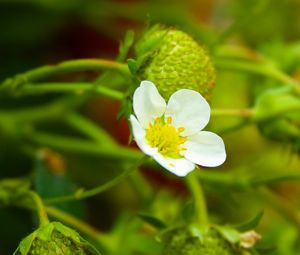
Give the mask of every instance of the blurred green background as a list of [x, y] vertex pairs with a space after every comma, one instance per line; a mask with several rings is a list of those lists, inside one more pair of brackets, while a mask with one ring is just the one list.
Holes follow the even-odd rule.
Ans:
[[[74, 0], [70, 1], [50, 0], [0, 0], [0, 80], [41, 65], [57, 63], [64, 60], [83, 58], [100, 58], [115, 59], [118, 53], [119, 43], [129, 29], [134, 30], [137, 38], [148, 24], [160, 23], [178, 28], [188, 33], [208, 49], [213, 59], [221, 56], [245, 57], [253, 60], [264, 58], [268, 63], [294, 78], [300, 80], [300, 0], [210, 0], [167, 0], [163, 1], [153, 0]], [[269, 248], [272, 255], [293, 255], [300, 254], [299, 240], [300, 220], [300, 190], [298, 180], [276, 182], [266, 185], [250, 186], [244, 180], [257, 180], [287, 174], [300, 175], [299, 143], [293, 139], [272, 139], [255, 124], [232, 130], [229, 129], [240, 122], [239, 118], [214, 116], [209, 128], [224, 137], [228, 156], [226, 163], [217, 169], [204, 170], [203, 179], [210, 215], [216, 224], [237, 224], [252, 217], [261, 209], [265, 212], [257, 230], [263, 237], [261, 244], [262, 248]], [[140, 251], [154, 244], [144, 240], [138, 241], [136, 223], [141, 224], [135, 215], [139, 211], [148, 210], [167, 221], [169, 215], [175, 215], [189, 198], [181, 180], [153, 169], [144, 169], [143, 174], [160, 198], [148, 208], [142, 202], [130, 180], [125, 181], [99, 196], [84, 201], [59, 204], [59, 208], [85, 220], [105, 232], [113, 228], [123, 239], [128, 241], [123, 254], [149, 254], [134, 251], [137, 241], [141, 243]], [[114, 162], [100, 157], [69, 152], [62, 153], [65, 163], [63, 174], [54, 172], [38, 157], [33, 157], [23, 151], [29, 141], [0, 128], [0, 178], [10, 178], [28, 175], [32, 176], [36, 188], [43, 197], [67, 194], [74, 191], [79, 187], [93, 187], [117, 175], [125, 162]], [[261, 91], [279, 86], [279, 82], [271, 78], [236, 70], [226, 70], [217, 66], [217, 82], [212, 101], [212, 108], [251, 108]], [[21, 239], [34, 229], [36, 219], [25, 210], [9, 207], [0, 207], [0, 255], [12, 254]], [[110, 133], [120, 144], [127, 145], [129, 132], [125, 121], [115, 122], [119, 105], [109, 100], [94, 96], [80, 106], [80, 112]], [[39, 106], [59, 98], [60, 94], [48, 95], [15, 98], [0, 97], [0, 109], [5, 111]], [[35, 124], [43, 130], [82, 137], [79, 131], [69, 127], [64, 121], [51, 121]], [[86, 81], [98, 76], [93, 72], [83, 72], [60, 77], [61, 81], [68, 80]], [[31, 125], [24, 123], [16, 128], [20, 133]], [[119, 228], [125, 224], [129, 229], [124, 235]], [[160, 211], [162, 207], [170, 208], [164, 212]]]

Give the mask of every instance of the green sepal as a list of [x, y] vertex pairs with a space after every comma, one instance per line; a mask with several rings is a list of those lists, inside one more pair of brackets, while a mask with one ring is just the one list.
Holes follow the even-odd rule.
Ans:
[[229, 242], [232, 244], [236, 244], [240, 242], [240, 232], [235, 229], [229, 226], [215, 226], [214, 228]]
[[134, 42], [134, 32], [132, 30], [128, 30], [126, 33], [124, 38], [123, 41], [120, 42], [119, 49], [119, 54], [116, 60], [119, 62], [123, 62], [126, 59], [128, 52], [133, 44]]
[[240, 248], [237, 242], [237, 232], [228, 227], [223, 227], [207, 225], [208, 226], [200, 226], [195, 224], [191, 224], [180, 227], [168, 229], [163, 231], [160, 236], [160, 240], [164, 245], [163, 255], [184, 255], [188, 254], [195, 255], [201, 254], [220, 255], [240, 255]]
[[54, 226], [55, 230], [56, 230], [65, 236], [71, 238], [74, 242], [79, 243], [80, 243], [81, 238], [79, 234], [74, 230], [65, 226], [59, 222], [52, 222], [52, 223]]
[[164, 37], [168, 32], [168, 30], [164, 26], [160, 24], [153, 25], [150, 29], [145, 31], [141, 38], [135, 45], [135, 51], [138, 58], [142, 58], [142, 57], [156, 49], [160, 44], [162, 41]]
[[27, 255], [30, 250], [32, 243], [36, 237], [36, 232], [33, 232], [33, 233], [23, 239], [19, 245], [18, 249], [15, 251], [13, 255], [17, 255], [19, 251], [21, 254], [22, 255]]
[[128, 67], [132, 75], [136, 75], [138, 68], [137, 61], [134, 59], [128, 59], [127, 61]]
[[49, 241], [51, 240], [51, 236], [55, 227], [54, 223], [56, 222], [51, 222], [53, 223], [47, 224], [47, 225], [36, 230], [36, 237], [37, 237], [42, 240], [45, 241]]
[[100, 254], [94, 247], [85, 240], [74, 230], [70, 228], [63, 225], [62, 223], [58, 222], [52, 222], [48, 224], [39, 228], [32, 233], [21, 241], [18, 248], [17, 249], [14, 253], [14, 255], [27, 255], [32, 248], [33, 242], [37, 239], [48, 242], [52, 240], [52, 235], [54, 231], [56, 231], [63, 235], [66, 238], [70, 239], [76, 245], [78, 245], [82, 247], [93, 254], [98, 255]]
[[196, 237], [202, 242], [203, 242], [205, 238], [205, 233], [206, 235], [209, 231], [211, 227], [209, 226], [201, 226], [201, 227], [197, 225], [191, 224], [189, 225], [188, 226], [188, 230], [192, 237]]

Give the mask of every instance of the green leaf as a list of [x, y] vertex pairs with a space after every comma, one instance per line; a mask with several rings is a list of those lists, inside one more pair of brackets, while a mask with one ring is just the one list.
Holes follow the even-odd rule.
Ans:
[[[67, 195], [74, 193], [78, 190], [78, 187], [66, 170], [62, 171], [61, 169], [58, 173], [57, 169], [52, 169], [53, 167], [50, 162], [51, 160], [56, 161], [61, 159], [55, 157], [60, 156], [56, 152], [48, 151], [41, 152], [47, 156], [39, 157], [36, 158], [34, 182], [37, 193], [43, 198], [47, 198], [56, 197]], [[70, 201], [56, 205], [56, 207], [72, 214], [78, 217], [84, 217], [84, 203], [81, 201]]]
[[256, 247], [251, 249], [251, 251], [256, 251], [256, 253], [254, 253], [254, 255], [259, 254], [261, 254], [266, 255], [271, 254], [269, 255], [274, 254], [275, 251], [278, 250], [276, 246], [271, 246], [269, 247]]
[[143, 213], [139, 213], [138, 215], [141, 219], [154, 227], [158, 229], [163, 229], [167, 228], [167, 225], [161, 220], [151, 215]]
[[65, 236], [71, 238], [74, 242], [79, 243], [80, 243], [81, 239], [80, 235], [74, 230], [66, 226], [59, 222], [53, 222], [49, 224], [52, 224], [54, 226], [55, 230], [56, 230]]
[[201, 242], [203, 242], [205, 238], [205, 234], [207, 234], [209, 230], [209, 227], [207, 226], [203, 226], [201, 227], [197, 225], [193, 225], [193, 224], [188, 226], [188, 229], [190, 233], [193, 237], [197, 237]]
[[242, 232], [250, 230], [255, 228], [259, 223], [264, 214], [264, 211], [261, 211], [259, 212], [252, 218], [246, 222], [241, 224], [237, 226], [235, 226], [235, 228]]

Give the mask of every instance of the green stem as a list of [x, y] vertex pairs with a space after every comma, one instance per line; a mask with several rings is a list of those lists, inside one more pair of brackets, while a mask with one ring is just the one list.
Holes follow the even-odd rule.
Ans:
[[228, 133], [232, 133], [243, 128], [252, 123], [252, 122], [248, 120], [250, 119], [247, 119], [243, 120], [237, 123], [227, 127], [217, 129], [215, 132], [220, 135], [223, 135]]
[[300, 93], [300, 84], [299, 82], [288, 75], [277, 69], [274, 66], [263, 63], [250, 61], [244, 61], [233, 59], [228, 59], [224, 58], [216, 57], [214, 61], [216, 67], [223, 69], [232, 70], [236, 70], [248, 72], [266, 76], [272, 78], [281, 82], [285, 85], [293, 85], [296, 92]]
[[49, 78], [49, 77], [70, 72], [87, 71], [94, 71], [113, 70], [119, 72], [123, 74], [130, 74], [126, 64], [118, 63], [118, 62], [100, 59], [80, 59], [78, 60], [73, 60], [65, 61], [55, 65], [49, 65], [30, 70], [21, 74], [19, 74], [11, 78], [5, 80], [0, 88], [0, 89], [4, 89], [13, 90], [27, 83], [30, 83]]
[[[262, 186], [264, 186], [286, 181], [300, 181], [300, 174], [295, 173], [293, 172], [281, 174], [274, 174], [267, 176], [254, 176], [248, 177], [244, 176], [240, 176], [233, 173], [225, 173], [210, 171], [199, 171], [197, 174], [199, 179], [206, 184], [213, 186], [217, 186], [221, 188], [243, 191]], [[239, 172], [238, 169], [232, 169], [232, 172]]]
[[107, 143], [111, 145], [112, 146], [117, 145], [117, 144], [113, 138], [106, 132], [100, 127], [88, 119], [76, 113], [73, 113], [67, 116], [65, 121], [71, 126], [91, 138], [95, 141], [100, 144], [103, 144]]
[[300, 174], [299, 174], [292, 172], [291, 173], [277, 174], [273, 174], [270, 176], [260, 176], [251, 180], [250, 179], [251, 185], [251, 186], [255, 187], [263, 185], [270, 184], [287, 181], [291, 182], [292, 181], [300, 181]]
[[[104, 147], [96, 143], [76, 138], [71, 138], [59, 135], [48, 134], [48, 133], [35, 132], [28, 138], [32, 141], [41, 145], [50, 147], [57, 150], [68, 151], [75, 153], [85, 153], [93, 155], [97, 155], [103, 157], [107, 157], [122, 160], [136, 161], [141, 159], [144, 155], [143, 153], [139, 151], [134, 149], [126, 148], [119, 146]], [[243, 189], [259, 183], [269, 183], [276, 182], [282, 180], [293, 180], [293, 178], [298, 179], [297, 175], [291, 174], [280, 175], [275, 178], [268, 178], [266, 177], [264, 181], [256, 179], [250, 179], [240, 178], [234, 175], [225, 173], [221, 174], [221, 173], [199, 171], [198, 176], [203, 182], [208, 183], [214, 183], [221, 184], [238, 187]], [[147, 162], [150, 167], [156, 167], [156, 164]]]
[[274, 112], [269, 112], [271, 113], [260, 116], [256, 114], [256, 109], [252, 108], [236, 109], [212, 109], [211, 111], [211, 115], [213, 116], [220, 117], [224, 116], [241, 117], [247, 119], [247, 118], [254, 122], [260, 122], [275, 118], [286, 113], [291, 112], [296, 112], [300, 110], [300, 104], [296, 105], [293, 105], [289, 107], [278, 110]]
[[151, 197], [153, 193], [152, 187], [151, 186], [144, 177], [140, 171], [136, 171], [129, 175], [129, 180], [131, 184], [140, 198], [143, 202], [147, 203]]
[[100, 95], [117, 100], [119, 101], [123, 99], [124, 95], [123, 93], [113, 89], [101, 86], [95, 86], [95, 84], [86, 82], [77, 83], [79, 82], [74, 83], [68, 82], [70, 83], [64, 83], [56, 82], [54, 83], [41, 83], [33, 84], [27, 83], [18, 91], [18, 95], [24, 95], [41, 94], [48, 93], [69, 92], [78, 93], [90, 91], [90, 92], [94, 92]]
[[206, 202], [204, 194], [199, 179], [198, 179], [195, 171], [192, 172], [186, 176], [185, 180], [187, 185], [188, 185], [190, 192], [192, 193], [195, 205], [195, 214], [196, 212], [195, 219], [196, 223], [197, 223], [202, 226], [207, 224], [209, 223], [207, 211]]
[[130, 166], [124, 171], [113, 179], [103, 184], [92, 189], [86, 191], [82, 190], [78, 190], [76, 193], [64, 196], [55, 197], [53, 198], [49, 198], [44, 200], [46, 204], [60, 203], [63, 202], [74, 200], [79, 200], [91, 197], [99, 194], [107, 190], [121, 182], [124, 179], [131, 173], [138, 168], [141, 163], [143, 162], [144, 158], [143, 158]]
[[[96, 142], [100, 144], [107, 143], [113, 146], [118, 146], [116, 142], [112, 139], [110, 135], [90, 121], [84, 117], [78, 114], [74, 113], [74, 114], [68, 116], [67, 121], [70, 125], [76, 128], [83, 133], [90, 137]], [[139, 171], [136, 171], [129, 175], [129, 180], [132, 185], [136, 190], [142, 201], [147, 201], [151, 196], [152, 192], [152, 188]]]
[[273, 119], [277, 117], [279, 117], [284, 114], [290, 112], [299, 112], [300, 110], [300, 104], [296, 105], [294, 105], [278, 110], [265, 115], [253, 115], [253, 119], [252, 120], [256, 122], [261, 122]]
[[50, 134], [42, 132], [33, 132], [28, 136], [29, 140], [35, 143], [39, 144], [43, 146], [47, 146], [57, 150], [64, 151], [69, 151], [75, 153], [84, 153], [93, 155], [97, 155], [102, 157], [122, 160], [132, 160], [136, 161], [141, 159], [143, 154], [136, 150], [119, 146], [117, 148], [114, 146], [102, 146], [96, 143], [87, 141], [82, 139], [66, 137], [66, 136]]
[[212, 109], [211, 114], [213, 116], [229, 116], [238, 117], [249, 118], [253, 116], [255, 112], [254, 109], [251, 109], [247, 108], [245, 109]]
[[82, 102], [76, 99], [76, 100], [72, 97], [64, 97], [64, 98], [44, 105], [40, 105], [37, 107], [29, 107], [16, 110], [12, 110], [0, 111], [0, 122], [3, 121], [21, 122], [25, 121], [29, 122], [42, 121], [60, 118], [64, 115], [67, 115], [70, 110], [79, 106]]
[[49, 221], [46, 210], [43, 203], [41, 199], [37, 193], [32, 191], [28, 191], [28, 193], [27, 193], [34, 203], [37, 211], [40, 223], [40, 227], [43, 226], [47, 225], [49, 222]]
[[228, 189], [242, 190], [246, 190], [250, 188], [251, 186], [250, 179], [245, 177], [236, 176], [235, 174], [231, 173], [225, 173], [210, 171], [198, 171], [197, 176], [201, 182], [202, 182], [209, 185], [214, 186], [222, 187]]

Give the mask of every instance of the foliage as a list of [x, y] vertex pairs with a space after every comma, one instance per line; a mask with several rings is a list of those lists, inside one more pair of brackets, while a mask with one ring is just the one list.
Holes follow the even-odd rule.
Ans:
[[[0, 247], [0, 255], [12, 254], [24, 238], [16, 252], [28, 253], [24, 239], [34, 243], [34, 238], [51, 226], [60, 230], [47, 234], [46, 247], [55, 238], [54, 246], [62, 247], [64, 233], [69, 233], [66, 242], [81, 246], [80, 252], [120, 255], [199, 254], [251, 254], [292, 255], [299, 254], [300, 206], [299, 202], [300, 158], [300, 11], [298, 0], [190, 1], [128, 1], [80, 0], [68, 1], [16, 0], [0, 2], [0, 52], [1, 60], [0, 79]], [[201, 85], [201, 93], [208, 93], [211, 109], [211, 118], [208, 129], [220, 135], [225, 141], [227, 156], [226, 164], [214, 169], [201, 168], [182, 179], [167, 172], [137, 149], [132, 141], [128, 118], [132, 112], [132, 95], [142, 79], [149, 79], [158, 84], [188, 86], [182, 80]], [[208, 72], [203, 66], [208, 62]]]

